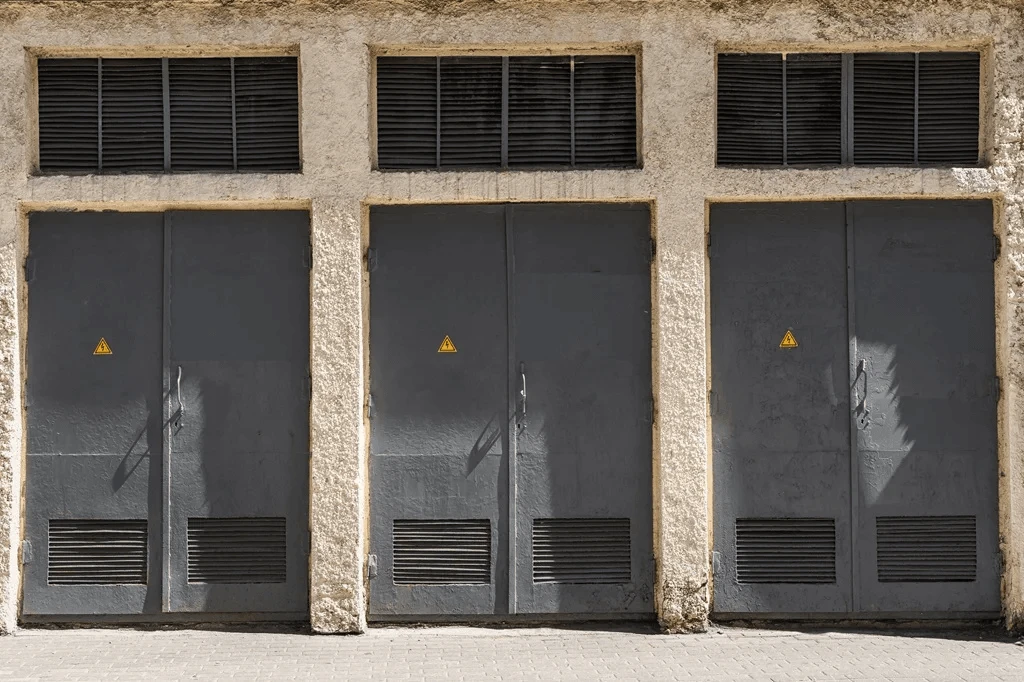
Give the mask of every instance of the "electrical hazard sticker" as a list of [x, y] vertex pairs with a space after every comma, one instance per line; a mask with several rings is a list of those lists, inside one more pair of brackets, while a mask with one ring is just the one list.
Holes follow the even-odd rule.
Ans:
[[787, 330], [778, 347], [786, 349], [798, 347], [798, 343], [793, 334], [791, 330]]
[[441, 343], [440, 347], [438, 349], [437, 353], [456, 353], [457, 349], [448, 335], [446, 335]]
[[112, 355], [112, 351], [108, 343], [105, 338], [101, 337], [93, 352], [93, 355]]

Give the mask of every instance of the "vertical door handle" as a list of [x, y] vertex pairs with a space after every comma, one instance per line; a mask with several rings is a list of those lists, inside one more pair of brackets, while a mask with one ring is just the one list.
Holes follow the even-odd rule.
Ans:
[[868, 387], [868, 375], [867, 362], [864, 358], [858, 362], [857, 380], [862, 374], [864, 383], [863, 390], [863, 397], [861, 397], [857, 390], [857, 381], [854, 382], [854, 393], [856, 420], [859, 429], [866, 429], [870, 422], [868, 415], [869, 411], [867, 407]]
[[177, 398], [178, 406], [177, 417], [175, 421], [175, 426], [180, 426], [182, 418], [184, 415], [185, 410], [182, 398], [181, 387], [182, 371], [182, 367], [178, 365], [176, 388], [177, 386]]
[[520, 409], [521, 421], [525, 421], [527, 410], [527, 389], [526, 376], [525, 363], [521, 362], [520, 365], [520, 370], [521, 388], [519, 396], [520, 398]]

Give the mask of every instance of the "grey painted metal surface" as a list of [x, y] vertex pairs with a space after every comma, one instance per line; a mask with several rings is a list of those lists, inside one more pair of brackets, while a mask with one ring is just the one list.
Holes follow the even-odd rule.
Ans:
[[[646, 206], [521, 205], [493, 206], [374, 207], [371, 212], [370, 292], [371, 396], [371, 551], [378, 570], [370, 579], [370, 616], [377, 618], [416, 615], [470, 616], [520, 614], [620, 614], [652, 612], [650, 357], [649, 213]], [[480, 564], [481, 552], [490, 560], [489, 572]], [[447, 336], [455, 350], [441, 347]]]
[[[26, 490], [26, 528], [33, 549], [25, 580], [24, 616], [158, 616], [172, 613], [274, 612], [300, 616], [307, 610], [308, 388], [308, 215], [302, 212], [186, 212], [169, 214], [35, 213], [30, 216], [29, 317], [27, 404], [29, 463]], [[147, 519], [145, 574], [137, 577], [139, 536], [124, 520]], [[48, 550], [47, 528], [51, 519], [67, 520], [50, 534]], [[108, 343], [110, 354], [93, 354], [101, 338]], [[194, 521], [189, 543], [189, 519], [222, 518], [222, 522]]]
[[[994, 613], [999, 609], [996, 473], [996, 389], [994, 355], [991, 204], [987, 202], [870, 202], [713, 205], [710, 232], [712, 381], [710, 400], [713, 436], [715, 555], [714, 609], [717, 613], [927, 615]], [[787, 331], [793, 331], [796, 347], [780, 347]]]

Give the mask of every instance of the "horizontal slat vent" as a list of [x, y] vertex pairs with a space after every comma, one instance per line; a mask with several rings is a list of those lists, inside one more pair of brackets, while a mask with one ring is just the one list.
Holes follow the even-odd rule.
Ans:
[[99, 162], [99, 111], [98, 107], [99, 87], [98, 62], [94, 59], [39, 59], [38, 64], [38, 104], [40, 169], [44, 171], [61, 170], [79, 172], [95, 171]]
[[396, 170], [429, 169], [568, 168], [633, 167], [637, 165], [637, 88], [636, 59], [633, 55], [489, 57], [379, 57], [376, 66], [377, 90], [377, 163], [379, 168]]
[[295, 171], [300, 169], [298, 63], [295, 57], [235, 58], [235, 86], [238, 169], [252, 171]]
[[631, 579], [631, 547], [630, 520], [626, 518], [538, 518], [533, 521], [532, 537], [533, 549], [533, 583], [584, 584], [614, 584], [629, 583]]
[[856, 54], [853, 59], [854, 83], [853, 155], [855, 164], [884, 165], [909, 165], [914, 163], [915, 89], [915, 55], [911, 53], [888, 53], [884, 54]]
[[258, 517], [254, 518], [189, 518], [187, 522], [188, 560], [188, 583], [281, 583], [286, 582], [287, 553], [286, 520], [280, 517]]
[[719, 165], [779, 165], [783, 163], [783, 60], [781, 54], [724, 54], [718, 54], [717, 123], [717, 157]]
[[491, 522], [487, 519], [433, 519], [429, 520], [397, 519], [393, 521], [393, 583], [403, 585], [486, 584], [491, 583]]
[[836, 552], [835, 520], [827, 518], [745, 518], [735, 520], [737, 581], [741, 584], [773, 583], [794, 584], [828, 584], [836, 582]]
[[377, 141], [378, 165], [383, 168], [400, 169], [433, 168], [437, 166], [437, 97], [438, 59], [431, 57], [380, 57], [377, 61]]
[[[258, 58], [46, 59], [39, 61], [39, 112], [40, 170], [51, 172], [286, 171], [299, 170], [298, 65], [295, 57], [262, 57]], [[165, 103], [170, 114], [166, 122]]]
[[514, 57], [509, 59], [508, 162], [509, 166], [571, 165], [571, 61], [569, 57]]
[[979, 158], [980, 55], [976, 53], [940, 53], [921, 53], [919, 59], [919, 126], [918, 154], [920, 164], [977, 165]]
[[575, 139], [575, 162], [577, 166], [614, 167], [626, 167], [635, 165], [637, 160], [636, 127], [636, 67], [634, 55], [620, 56], [594, 56], [576, 57], [574, 61]]
[[892, 516], [876, 518], [877, 568], [879, 582], [971, 582], [976, 579], [977, 557], [976, 520], [974, 516]]
[[52, 585], [92, 585], [147, 584], [147, 520], [49, 520], [48, 532], [47, 571], [48, 583]]
[[788, 165], [840, 164], [842, 160], [842, 63], [840, 54], [791, 54], [786, 57], [786, 161]]
[[502, 58], [470, 58], [454, 57], [440, 59], [440, 82], [441, 166], [452, 168], [481, 168], [501, 166], [502, 127]]

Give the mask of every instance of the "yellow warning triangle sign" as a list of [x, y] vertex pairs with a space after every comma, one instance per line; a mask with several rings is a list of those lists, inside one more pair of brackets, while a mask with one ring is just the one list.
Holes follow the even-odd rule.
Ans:
[[798, 343], [793, 334], [791, 330], [787, 330], [779, 346], [781, 348], [794, 348], [798, 347]]
[[446, 335], [443, 340], [437, 352], [440, 353], [456, 353], [457, 350], [452, 341], [448, 335]]
[[101, 337], [99, 341], [94, 350], [93, 355], [112, 355], [112, 351], [110, 347], [105, 338]]

